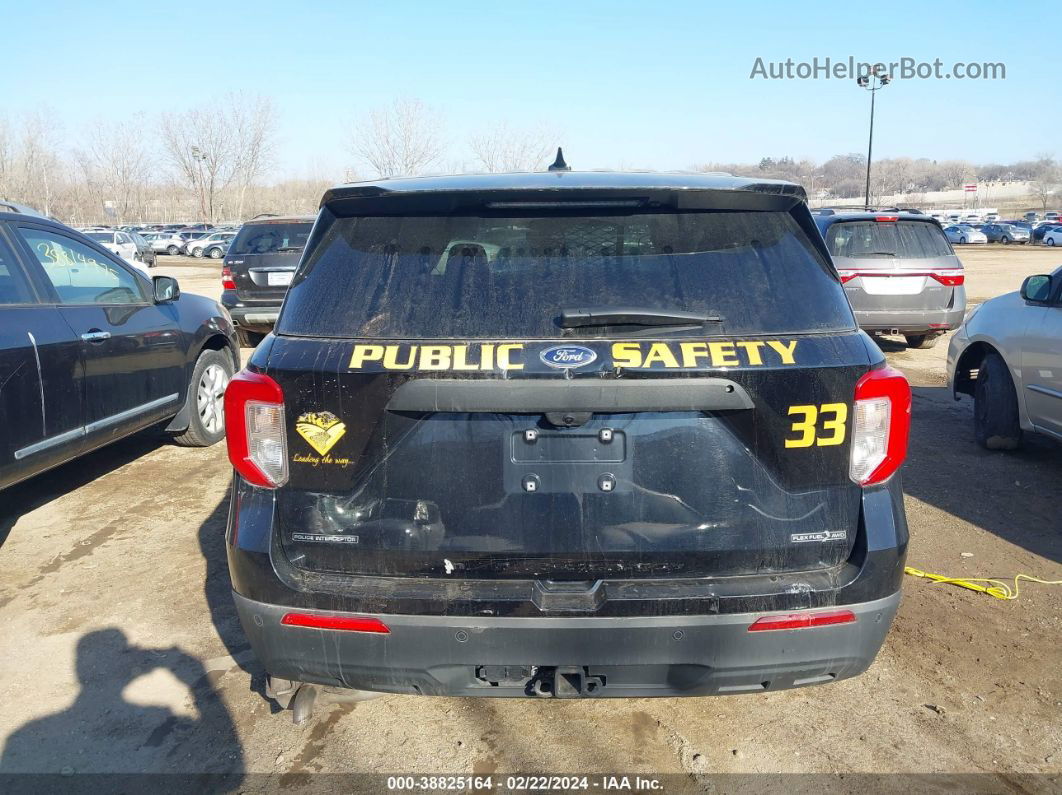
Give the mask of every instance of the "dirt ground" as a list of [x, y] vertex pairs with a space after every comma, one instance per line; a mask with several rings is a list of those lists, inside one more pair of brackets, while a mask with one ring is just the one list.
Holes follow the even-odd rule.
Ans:
[[[712, 779], [725, 773], [936, 773], [904, 788], [1012, 792], [1057, 792], [1062, 784], [1062, 587], [1026, 585], [1016, 602], [907, 578], [900, 613], [877, 660], [864, 676], [827, 686], [765, 694], [698, 699], [554, 701], [385, 697], [355, 705], [329, 705], [300, 727], [262, 696], [264, 674], [243, 638], [230, 597], [223, 540], [230, 474], [223, 445], [204, 450], [179, 448], [144, 436], [115, 445], [0, 494], [0, 687], [6, 696], [0, 714], [1, 771], [233, 773], [239, 777], [225, 785], [242, 790], [305, 788], [321, 783], [298, 774], [320, 772], [505, 774], [516, 772], [677, 774], [670, 782], [708, 791], [762, 790], [765, 778]], [[945, 341], [929, 351], [911, 351], [886, 339], [881, 346], [916, 385], [911, 453], [903, 474], [911, 538], [909, 564], [952, 576], [1012, 576], [1020, 571], [1050, 579], [1062, 579], [1062, 446], [1035, 438], [1014, 454], [984, 452], [973, 441], [971, 401], [953, 402], [944, 385]], [[1024, 276], [1062, 264], [1062, 254], [1041, 248], [988, 246], [961, 250], [971, 303], [1017, 288]], [[185, 291], [219, 295], [219, 262], [161, 257], [158, 272], [178, 276]], [[851, 791], [900, 788], [900, 778], [830, 778], [835, 788]], [[822, 780], [802, 776], [779, 785], [787, 791], [820, 791]]]

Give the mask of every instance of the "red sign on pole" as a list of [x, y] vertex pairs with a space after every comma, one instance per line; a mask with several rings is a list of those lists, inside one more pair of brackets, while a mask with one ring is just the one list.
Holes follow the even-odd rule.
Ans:
[[977, 192], [977, 184], [968, 184], [964, 186], [965, 192]]

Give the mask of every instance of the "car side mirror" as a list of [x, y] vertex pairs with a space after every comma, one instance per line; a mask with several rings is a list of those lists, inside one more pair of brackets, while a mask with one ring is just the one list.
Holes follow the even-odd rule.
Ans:
[[1047, 303], [1051, 296], [1053, 291], [1053, 280], [1051, 275], [1034, 275], [1026, 278], [1021, 286], [1020, 295], [1026, 301], [1034, 303]]
[[177, 300], [180, 295], [180, 289], [176, 279], [168, 276], [153, 276], [153, 289], [154, 301], [156, 304], [169, 303]]

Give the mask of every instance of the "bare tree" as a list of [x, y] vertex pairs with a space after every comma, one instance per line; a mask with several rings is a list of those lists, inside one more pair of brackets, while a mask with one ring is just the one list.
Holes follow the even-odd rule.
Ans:
[[162, 142], [171, 163], [184, 184], [191, 190], [196, 200], [200, 219], [212, 223], [217, 215], [219, 194], [233, 181], [239, 168], [240, 156], [236, 135], [225, 115], [211, 109], [195, 109], [181, 113], [167, 114], [162, 117], [161, 132]]
[[245, 98], [240, 95], [230, 95], [225, 102], [231, 126], [236, 138], [236, 156], [235, 177], [237, 192], [233, 218], [242, 219], [247, 192], [253, 183], [263, 176], [273, 156], [276, 121], [275, 108], [269, 99], [262, 97]]
[[1030, 184], [1034, 197], [1041, 203], [1043, 211], [1047, 211], [1049, 202], [1054, 198], [1062, 181], [1062, 171], [1052, 157], [1047, 154], [1038, 154], [1034, 172]]
[[417, 99], [398, 99], [389, 106], [372, 110], [354, 129], [350, 146], [354, 154], [365, 161], [379, 177], [419, 175], [423, 173], [439, 162], [443, 154], [444, 146], [441, 135], [442, 121], [437, 113]]
[[75, 152], [84, 178], [84, 186], [94, 197], [100, 207], [113, 209], [114, 221], [125, 223], [133, 218], [142, 216], [145, 191], [153, 172], [153, 161], [144, 145], [140, 126], [127, 123], [106, 124], [101, 122], [90, 132], [87, 149]]
[[549, 162], [549, 158], [558, 139], [556, 131], [543, 128], [525, 129], [513, 129], [504, 121], [476, 135], [472, 136], [469, 141], [469, 147], [483, 169], [490, 173], [540, 170]]

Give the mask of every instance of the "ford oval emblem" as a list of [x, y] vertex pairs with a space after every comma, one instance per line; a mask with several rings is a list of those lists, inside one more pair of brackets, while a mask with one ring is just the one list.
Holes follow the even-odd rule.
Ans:
[[586, 347], [578, 345], [563, 345], [547, 348], [540, 353], [540, 359], [549, 367], [561, 369], [572, 369], [587, 365], [597, 360], [597, 354], [592, 350]]

